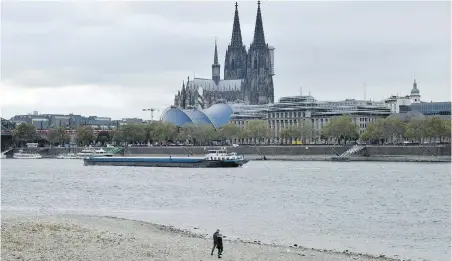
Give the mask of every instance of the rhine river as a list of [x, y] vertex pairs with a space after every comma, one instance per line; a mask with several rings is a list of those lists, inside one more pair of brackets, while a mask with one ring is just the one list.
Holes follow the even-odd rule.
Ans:
[[417, 260], [450, 260], [450, 227], [451, 187], [450, 164], [349, 162], [296, 162], [254, 161], [241, 168], [217, 169], [192, 169], [84, 166], [81, 160], [65, 160], [49, 159], [29, 160], [8, 159], [1, 160], [2, 218], [20, 215], [77, 214], [104, 215], [147, 221], [211, 234], [217, 227], [230, 238], [238, 238], [286, 245], [296, 244], [312, 248], [359, 252]]

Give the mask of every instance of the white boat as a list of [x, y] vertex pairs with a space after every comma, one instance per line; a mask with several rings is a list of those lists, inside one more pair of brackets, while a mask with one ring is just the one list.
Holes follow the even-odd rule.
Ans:
[[61, 154], [57, 156], [57, 159], [81, 159], [85, 157], [81, 156], [76, 155], [78, 154], [73, 153], [69, 153], [65, 154]]
[[243, 155], [239, 155], [235, 152], [228, 153], [225, 147], [221, 149], [217, 150], [209, 150], [207, 154], [206, 154], [204, 158], [207, 160], [244, 160], [244, 159]]
[[13, 158], [18, 159], [39, 159], [43, 157], [40, 154], [36, 153], [24, 153], [23, 150], [21, 150], [17, 153], [14, 153], [13, 156]]
[[101, 148], [85, 148], [87, 149], [83, 149], [81, 152], [77, 153], [77, 156], [84, 158], [90, 156], [103, 156], [110, 157], [115, 155], [111, 153], [108, 153], [104, 150]]

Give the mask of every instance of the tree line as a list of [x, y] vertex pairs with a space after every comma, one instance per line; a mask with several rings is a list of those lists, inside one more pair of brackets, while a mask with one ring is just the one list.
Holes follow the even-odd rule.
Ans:
[[353, 121], [352, 117], [345, 115], [331, 118], [321, 129], [319, 133], [315, 133], [310, 122], [306, 122], [298, 126], [294, 126], [286, 128], [281, 131], [281, 137], [287, 139], [303, 139], [304, 143], [313, 137], [317, 137], [327, 143], [337, 143], [339, 144], [350, 141], [359, 141], [370, 144], [383, 144], [388, 143], [399, 144], [405, 141], [416, 143], [421, 143], [425, 141], [437, 141], [441, 142], [446, 138], [451, 138], [451, 120], [443, 120], [439, 117], [428, 117], [421, 119], [412, 119], [406, 123], [399, 118], [391, 117], [377, 119], [375, 122], [368, 123], [367, 127], [363, 133], [360, 133], [360, 128], [358, 124]]
[[[251, 120], [246, 122], [245, 127], [241, 128], [230, 122], [218, 130], [209, 125], [200, 125], [188, 124], [180, 127], [164, 122], [154, 122], [150, 124], [130, 124], [122, 125], [112, 132], [100, 132], [96, 135], [90, 126], [78, 126], [75, 131], [75, 144], [84, 146], [95, 143], [105, 144], [112, 143], [117, 145], [134, 144], [147, 144], [148, 142], [164, 144], [180, 142], [196, 145], [209, 145], [214, 141], [225, 143], [230, 143], [235, 140], [249, 139], [255, 144], [268, 143], [272, 136], [265, 120]], [[294, 140], [300, 140], [303, 144], [310, 143], [314, 140], [322, 140], [326, 143], [341, 143], [349, 141], [358, 141], [375, 144], [390, 143], [400, 143], [406, 140], [417, 142], [436, 140], [442, 141], [451, 136], [451, 120], [443, 120], [438, 117], [427, 117], [423, 119], [412, 119], [407, 123], [398, 118], [390, 117], [370, 123], [361, 135], [359, 125], [354, 122], [351, 117], [345, 115], [332, 118], [317, 132], [314, 128], [310, 120], [303, 121], [298, 125], [293, 125], [282, 129], [279, 137], [289, 143]], [[13, 131], [13, 137], [16, 145], [22, 146], [26, 143], [38, 141], [54, 145], [68, 144], [72, 139], [63, 127], [53, 127], [45, 136], [41, 136], [36, 133], [36, 129], [32, 124], [20, 123]]]

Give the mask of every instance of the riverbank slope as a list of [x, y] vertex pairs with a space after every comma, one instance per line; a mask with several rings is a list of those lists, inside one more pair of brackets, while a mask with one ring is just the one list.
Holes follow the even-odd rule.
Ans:
[[[196, 235], [169, 227], [144, 222], [108, 217], [102, 217], [71, 215], [63, 216], [45, 216], [2, 220], [2, 231], [1, 260], [132, 260], [219, 260], [216, 256], [210, 256], [212, 244], [210, 235]], [[397, 260], [382, 256], [374, 257], [362, 254], [343, 253], [294, 247], [275, 246], [226, 240], [223, 260], [265, 260], [337, 261], [344, 261], [355, 260], [370, 261]], [[226, 236], [228, 231], [223, 231]]]

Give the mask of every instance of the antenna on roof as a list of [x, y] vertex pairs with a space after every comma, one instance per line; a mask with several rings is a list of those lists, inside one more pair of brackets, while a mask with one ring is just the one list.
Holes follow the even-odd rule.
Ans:
[[302, 96], [302, 87], [300, 87], [300, 96]]
[[364, 82], [364, 101], [366, 101], [366, 82]]

